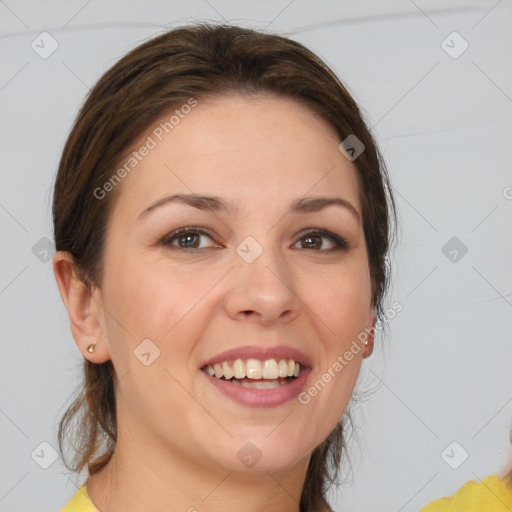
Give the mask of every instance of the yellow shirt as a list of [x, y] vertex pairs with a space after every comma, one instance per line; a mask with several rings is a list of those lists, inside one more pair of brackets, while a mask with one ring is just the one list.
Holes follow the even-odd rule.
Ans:
[[61, 509], [60, 512], [99, 512], [97, 508], [94, 506], [87, 493], [86, 484], [83, 484], [82, 486], [64, 508]]
[[[420, 512], [510, 512], [512, 509], [512, 487], [508, 486], [503, 480], [499, 479], [497, 475], [490, 475], [481, 482], [470, 481], [466, 483], [451, 497], [447, 497], [436, 500], [432, 502], [420, 510]], [[60, 512], [99, 512], [90, 499], [87, 494], [86, 483], [77, 492], [74, 496]]]
[[[94, 506], [87, 493], [86, 484], [83, 485], [77, 492], [64, 508], [63, 508], [58, 512], [99, 512], [97, 508]], [[331, 512], [329, 509], [324, 512]]]
[[510, 512], [512, 509], [512, 487], [508, 486], [504, 480], [499, 479], [498, 475], [492, 475], [487, 477], [482, 482], [478, 483], [473, 480], [467, 482], [451, 497], [445, 497], [432, 502], [420, 510], [420, 512]]
[[[87, 494], [86, 484], [84, 484], [77, 492], [64, 508], [63, 508], [58, 512], [100, 512], [95, 507]], [[331, 512], [331, 510], [325, 510], [325, 512]]]

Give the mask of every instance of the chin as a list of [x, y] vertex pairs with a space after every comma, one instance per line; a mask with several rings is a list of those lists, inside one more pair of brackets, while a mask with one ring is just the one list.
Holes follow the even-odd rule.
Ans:
[[[262, 472], [284, 472], [293, 468], [312, 452], [313, 448], [305, 445], [303, 438], [297, 432], [297, 437], [300, 442], [291, 443], [292, 436], [281, 435], [274, 438], [268, 433], [273, 430], [266, 428], [264, 433], [258, 432], [253, 435], [236, 436], [236, 439], [230, 439], [222, 446], [218, 446], [218, 452], [211, 454], [215, 461], [229, 471], [256, 474]], [[287, 436], [288, 442], [284, 441]]]

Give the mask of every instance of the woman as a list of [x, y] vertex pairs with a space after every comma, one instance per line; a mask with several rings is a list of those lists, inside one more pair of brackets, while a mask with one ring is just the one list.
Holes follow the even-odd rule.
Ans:
[[243, 28], [202, 24], [171, 30], [137, 47], [106, 72], [88, 95], [66, 142], [56, 179], [53, 202], [56, 253], [53, 266], [60, 293], [69, 315], [73, 337], [84, 358], [84, 387], [61, 421], [58, 435], [61, 453], [69, 436], [77, 455], [67, 466], [78, 473], [86, 466], [90, 476], [63, 511], [219, 510], [228, 507], [246, 511], [327, 511], [326, 490], [335, 479], [347, 438], [343, 427], [362, 361], [372, 354], [376, 324], [384, 320], [383, 301], [389, 278], [388, 259], [395, 209], [384, 164], [356, 103], [332, 71], [320, 59], [296, 41]]

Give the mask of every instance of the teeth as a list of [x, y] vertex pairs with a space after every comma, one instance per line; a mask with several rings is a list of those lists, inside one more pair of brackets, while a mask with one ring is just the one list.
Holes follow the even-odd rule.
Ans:
[[240, 379], [246, 377], [246, 371], [244, 367], [242, 359], [238, 359], [234, 362], [233, 366], [233, 370], [235, 378]]
[[[263, 376], [262, 369], [262, 365], [260, 361], [255, 359], [248, 359], [246, 365], [247, 378], [254, 379], [262, 379], [262, 374]], [[268, 377], [263, 377], [263, 378], [267, 378]]]
[[226, 380], [227, 380], [231, 379], [234, 375], [233, 369], [229, 367], [228, 363], [226, 362], [224, 362], [222, 366], [224, 376]]
[[[294, 377], [298, 377], [301, 372], [301, 364], [291, 359], [286, 360], [284, 359], [279, 360], [273, 359], [264, 360], [250, 359], [244, 362], [242, 359], [237, 359], [230, 364], [227, 360], [221, 363], [209, 364], [203, 369], [209, 375], [218, 378], [224, 377], [224, 379], [236, 382], [236, 380], [249, 379], [259, 380], [265, 379], [274, 381], [279, 378]], [[252, 385], [256, 383], [248, 383]]]
[[263, 367], [263, 378], [266, 379], [277, 379], [278, 377], [278, 365], [275, 359], [265, 360]]
[[216, 364], [213, 365], [214, 372], [216, 377], [219, 378], [223, 376], [223, 372], [222, 367], [221, 365], [216, 363]]
[[267, 389], [276, 388], [286, 384], [288, 382], [280, 382], [276, 380], [250, 382], [246, 380], [244, 380], [239, 384], [243, 387], [255, 389]]
[[278, 365], [279, 373], [279, 377], [283, 378], [288, 376], [288, 365], [286, 361], [284, 360], [280, 360]]

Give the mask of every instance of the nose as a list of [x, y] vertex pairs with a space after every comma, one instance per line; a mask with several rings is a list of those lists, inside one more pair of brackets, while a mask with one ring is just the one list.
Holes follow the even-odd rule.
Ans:
[[246, 261], [237, 254], [234, 256], [239, 260], [235, 262], [235, 267], [229, 274], [229, 290], [226, 296], [225, 303], [226, 310], [229, 316], [238, 321], [253, 322], [268, 326], [279, 322], [284, 323], [290, 322], [299, 315], [302, 302], [296, 293], [297, 279], [278, 251], [265, 248], [258, 258], [250, 263]]

